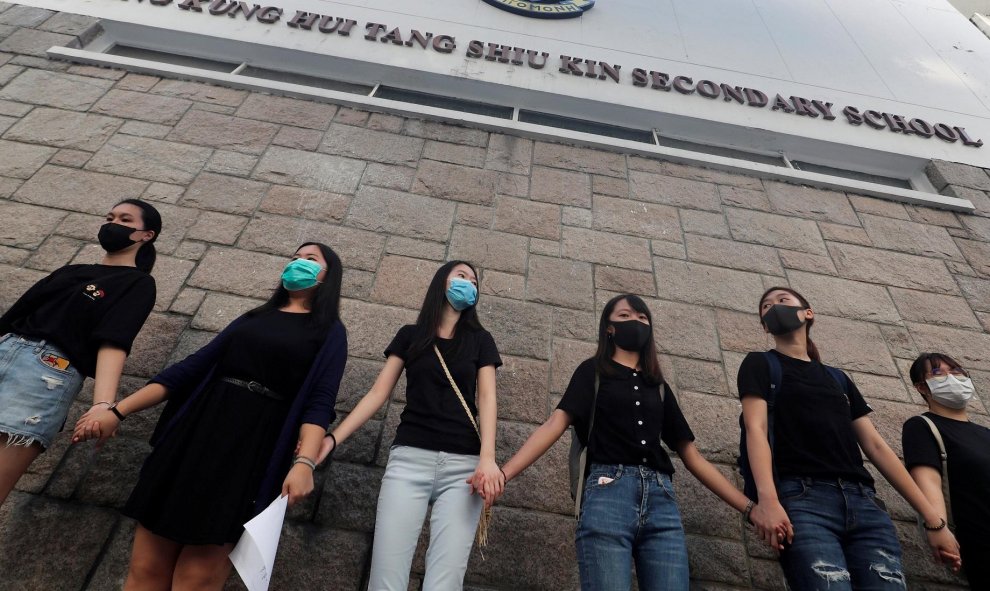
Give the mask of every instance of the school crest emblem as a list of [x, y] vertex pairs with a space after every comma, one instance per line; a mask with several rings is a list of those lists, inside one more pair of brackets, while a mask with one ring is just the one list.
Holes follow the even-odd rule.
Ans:
[[538, 18], [553, 19], [571, 18], [578, 17], [594, 6], [596, 0], [484, 0], [489, 4], [506, 11], [525, 16]]

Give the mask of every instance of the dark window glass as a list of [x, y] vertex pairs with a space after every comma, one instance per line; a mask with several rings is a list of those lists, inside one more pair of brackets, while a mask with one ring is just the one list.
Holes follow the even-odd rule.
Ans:
[[280, 71], [257, 67], [247, 66], [237, 74], [238, 75], [306, 86], [355, 94], [368, 95], [374, 87], [367, 85], [357, 84], [302, 74]]
[[660, 145], [673, 148], [681, 149], [713, 155], [783, 167], [784, 163], [783, 159], [779, 156], [763, 154], [732, 148], [714, 146], [683, 140], [674, 139], [661, 136], [658, 141]]
[[379, 86], [374, 96], [378, 98], [422, 105], [507, 119], [512, 119], [513, 108], [504, 106], [415, 91], [386, 86]]
[[867, 182], [908, 189], [913, 189], [909, 180], [890, 177], [831, 167], [802, 161], [790, 161], [795, 169]]
[[201, 58], [123, 45], [113, 45], [106, 53], [119, 56], [146, 60], [213, 71], [230, 73], [240, 64], [236, 63]]
[[655, 145], [652, 132], [574, 118], [532, 111], [520, 110], [518, 120], [522, 122], [530, 123], [576, 131]]

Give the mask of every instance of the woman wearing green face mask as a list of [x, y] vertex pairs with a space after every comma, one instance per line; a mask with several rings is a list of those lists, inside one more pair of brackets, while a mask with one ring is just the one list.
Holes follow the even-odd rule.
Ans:
[[[155, 376], [148, 385], [109, 408], [90, 411], [76, 424], [75, 439], [106, 439], [127, 416], [168, 399], [151, 442], [155, 447], [145, 463], [139, 480], [122, 513], [138, 521], [126, 589], [221, 589], [230, 571], [229, 553], [243, 531], [243, 524], [265, 508], [280, 494], [289, 496], [290, 506], [313, 490], [313, 471], [324, 433], [335, 416], [334, 405], [347, 354], [346, 332], [338, 317], [342, 274], [340, 258], [324, 244], [308, 243], [300, 247], [282, 273], [281, 281], [269, 301], [234, 321], [205, 347]], [[292, 452], [298, 438], [300, 445], [294, 459]]]

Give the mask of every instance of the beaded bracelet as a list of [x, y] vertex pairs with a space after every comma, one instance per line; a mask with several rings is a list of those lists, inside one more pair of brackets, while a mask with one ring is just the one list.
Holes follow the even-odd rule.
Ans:
[[936, 526], [930, 526], [926, 523], [922, 523], [925, 530], [930, 532], [939, 531], [945, 528], [947, 524], [946, 520], [944, 518], [940, 518], [940, 523]]
[[743, 515], [745, 519], [748, 524], [753, 525], [751, 518], [751, 513], [755, 505], [754, 501], [750, 500], [749, 501], [743, 511]]

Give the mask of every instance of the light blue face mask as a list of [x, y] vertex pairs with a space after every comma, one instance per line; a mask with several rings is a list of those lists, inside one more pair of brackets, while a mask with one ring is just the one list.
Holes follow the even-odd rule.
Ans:
[[455, 310], [460, 311], [472, 306], [477, 302], [477, 289], [473, 283], [467, 280], [460, 278], [455, 278], [450, 280], [450, 284], [446, 292], [446, 296], [449, 303]]
[[285, 289], [289, 291], [297, 291], [311, 288], [319, 283], [317, 277], [323, 268], [319, 263], [305, 259], [295, 259], [287, 264], [282, 274], [282, 284]]

